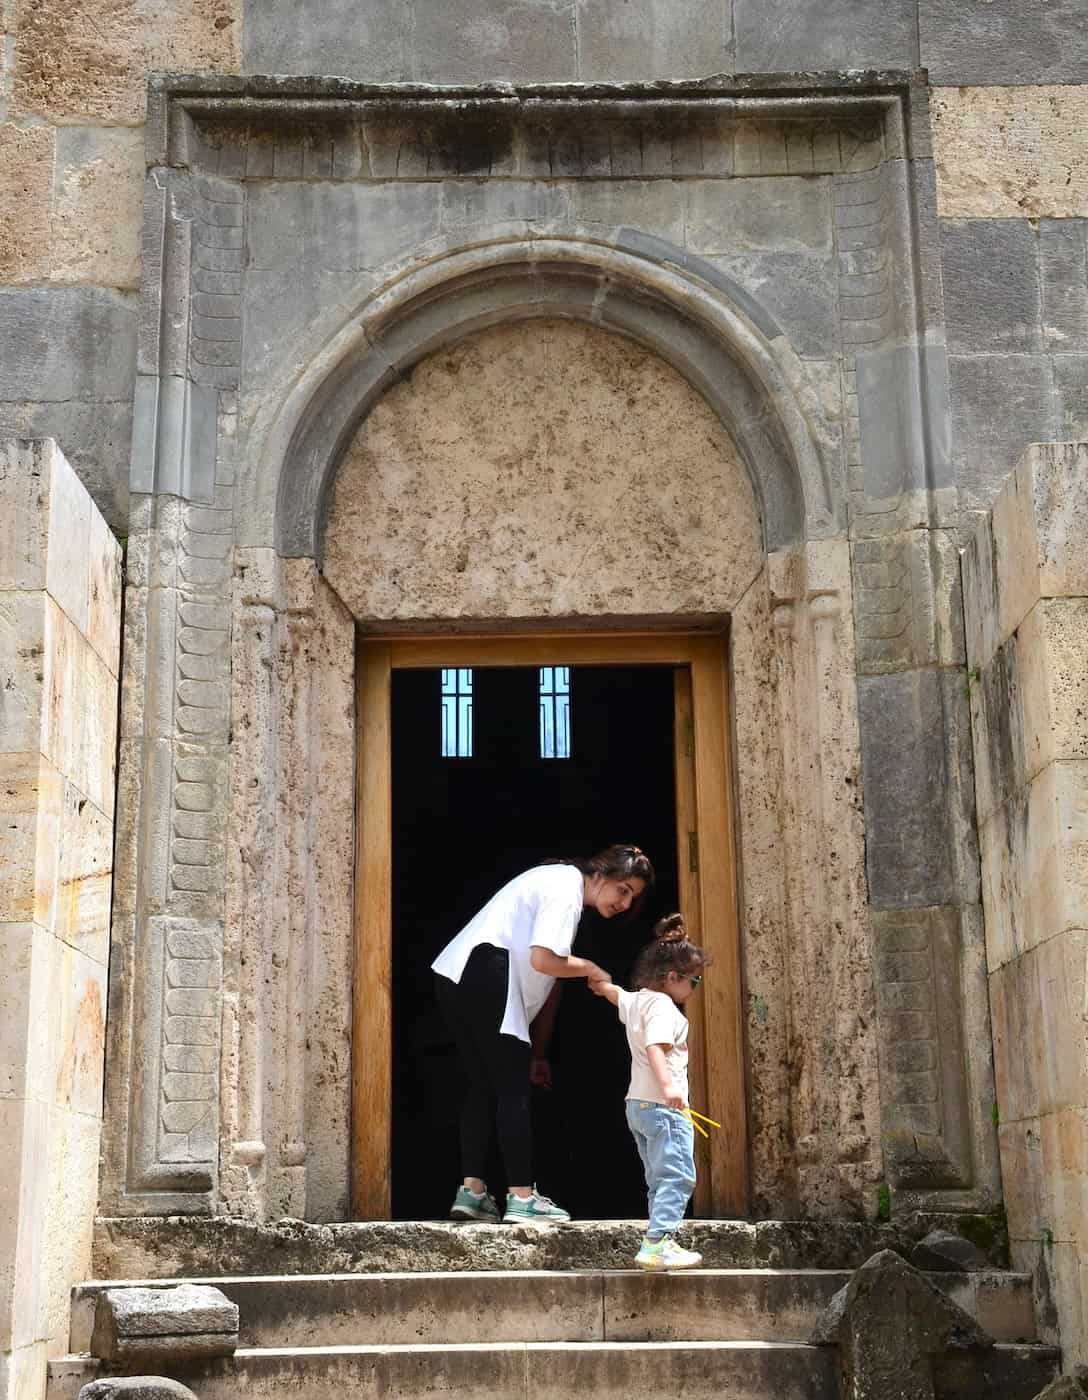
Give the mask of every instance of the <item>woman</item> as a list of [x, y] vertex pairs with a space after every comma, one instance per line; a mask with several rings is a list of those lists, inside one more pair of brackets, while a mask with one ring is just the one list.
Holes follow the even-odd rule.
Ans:
[[633, 914], [652, 885], [655, 876], [650, 860], [635, 846], [614, 844], [591, 858], [536, 866], [506, 884], [447, 946], [431, 966], [437, 975], [437, 996], [456, 1043], [469, 1086], [461, 1123], [462, 1170], [465, 1174], [450, 1212], [453, 1219], [498, 1221], [500, 1212], [483, 1179], [494, 1127], [497, 1133], [509, 1186], [503, 1221], [570, 1220], [569, 1213], [536, 1191], [533, 1181], [529, 1086], [533, 1023], [547, 1004], [553, 1012], [557, 978], [611, 979], [594, 962], [572, 955], [571, 949], [583, 909], [593, 908], [605, 919]]

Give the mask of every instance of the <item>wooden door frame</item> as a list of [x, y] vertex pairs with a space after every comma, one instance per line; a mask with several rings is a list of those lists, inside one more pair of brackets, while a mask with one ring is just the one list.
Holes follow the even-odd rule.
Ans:
[[[352, 1210], [355, 1219], [389, 1219], [391, 1199], [392, 1044], [392, 830], [391, 679], [393, 670], [542, 665], [668, 665], [678, 669], [676, 743], [679, 890], [682, 908], [714, 963], [693, 1004], [693, 1097], [702, 1096], [703, 1111], [722, 1123], [700, 1165], [699, 1213], [713, 1217], [745, 1216], [749, 1207], [741, 979], [726, 642], [723, 634], [702, 632], [531, 633], [374, 637], [361, 634], [357, 645], [356, 844], [352, 1018]], [[693, 811], [697, 846], [690, 840], [686, 811]], [[691, 737], [685, 737], [686, 706], [690, 707]]]

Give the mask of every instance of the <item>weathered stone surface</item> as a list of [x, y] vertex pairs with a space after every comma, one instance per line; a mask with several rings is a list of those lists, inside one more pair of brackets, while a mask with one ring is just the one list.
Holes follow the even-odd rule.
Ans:
[[946, 1231], [932, 1231], [916, 1244], [910, 1254], [910, 1263], [919, 1270], [944, 1272], [958, 1270], [970, 1271], [986, 1268], [986, 1258], [980, 1249], [965, 1238]]
[[577, 0], [576, 20], [580, 79], [584, 82], [647, 79], [694, 78], [733, 70], [732, 19], [729, 5], [716, 0], [695, 6], [662, 6], [653, 0], [641, 0], [621, 5], [602, 5], [593, 0]]
[[774, 180], [746, 179], [695, 183], [687, 194], [686, 236], [690, 247], [701, 254], [734, 255], [758, 251], [829, 253], [833, 250], [829, 179], [785, 176]]
[[45, 279], [50, 273], [49, 240], [55, 134], [49, 127], [3, 122], [0, 126], [0, 281], [13, 282]]
[[0, 708], [0, 785], [6, 843], [0, 874], [0, 964], [5, 968], [0, 1016], [0, 1144], [4, 1202], [0, 1215], [0, 1364], [8, 1394], [43, 1394], [45, 1356], [63, 1346], [71, 1284], [88, 1271], [99, 1148], [113, 802], [108, 753], [115, 745], [117, 680], [100, 652], [116, 660], [116, 639], [106, 636], [119, 611], [119, 547], [94, 512], [86, 492], [53, 442], [8, 442], [0, 446], [0, 511], [11, 548], [0, 575], [0, 642], [5, 680]]
[[97, 118], [116, 123], [137, 123], [144, 117], [147, 74], [158, 71], [191, 72], [236, 70], [239, 58], [241, 7], [237, 0], [188, 0], [161, 10], [143, 0], [127, 0], [117, 5], [99, 0], [74, 9], [54, 0], [20, 9], [14, 32], [12, 111], [52, 118]]
[[142, 127], [61, 127], [57, 134], [56, 166], [50, 254], [47, 275], [49, 280], [79, 282], [134, 289], [139, 286], [144, 146]]
[[353, 0], [337, 0], [316, 10], [303, 27], [297, 23], [297, 10], [290, 0], [275, 0], [271, 3], [245, 4], [242, 35], [244, 71], [251, 73], [299, 74], [332, 73], [368, 82], [401, 82], [413, 76], [412, 11], [397, 0], [378, 0], [361, 12]]
[[55, 402], [73, 399], [114, 401], [127, 398], [131, 392], [135, 351], [135, 303], [132, 297], [106, 290], [87, 288], [42, 288], [22, 289], [0, 289], [0, 400], [21, 402]]
[[1088, 278], [1085, 273], [1088, 219], [1043, 219], [1038, 225], [1040, 279], [1042, 291], [1042, 313], [1044, 340], [1047, 348], [1056, 352], [1088, 351]]
[[[1088, 216], [1088, 158], [1081, 136], [1088, 118], [1088, 85], [1024, 87], [938, 87], [931, 95], [935, 151], [938, 179], [938, 213], [945, 218], [1083, 218]], [[979, 62], [987, 62], [989, 49], [983, 45], [977, 50]], [[1020, 13], [1034, 15], [1042, 12], [1034, 8]]]
[[52, 438], [65, 446], [67, 458], [109, 526], [119, 533], [125, 533], [128, 523], [128, 489], [132, 404], [129, 397], [118, 401], [0, 402], [0, 435], [29, 439]]
[[563, 81], [577, 77], [576, 36], [570, 6], [565, 0], [493, 0], [483, 9], [472, 0], [452, 0], [449, 4], [416, 6], [411, 38], [413, 71], [421, 80], [436, 83], [493, 81]]
[[921, 48], [920, 63], [929, 70], [930, 81], [939, 86], [979, 84], [1074, 84], [1084, 81], [1088, 52], [1084, 36], [1083, 15], [1076, 0], [1056, 0], [1043, 6], [1025, 6], [1014, 0], [919, 0], [918, 20]]
[[924, 1276], [889, 1249], [875, 1255], [859, 1268], [845, 1290], [819, 1319], [812, 1338], [825, 1345], [835, 1341], [839, 1347], [845, 1400], [931, 1400], [936, 1393], [932, 1376], [933, 1358], [951, 1349], [984, 1350], [993, 1346], [993, 1338], [983, 1332], [968, 1314], [942, 1294]]
[[914, 6], [905, 0], [881, 3], [877, 0], [837, 0], [816, 9], [800, 0], [775, 0], [771, 5], [757, 0], [737, 0], [735, 7], [736, 45], [736, 71], [746, 73], [831, 70], [846, 68], [914, 68], [917, 63], [917, 24]]
[[90, 1352], [104, 1361], [134, 1363], [153, 1358], [182, 1362], [232, 1354], [238, 1343], [239, 1309], [219, 1289], [205, 1285], [183, 1284], [161, 1289], [139, 1287], [107, 1289], [97, 1299]]
[[180, 1382], [169, 1378], [156, 1376], [129, 1376], [113, 1378], [102, 1378], [91, 1382], [81, 1388], [78, 1394], [78, 1400], [198, 1400], [193, 1392]]
[[1004, 355], [954, 355], [949, 357], [953, 418], [953, 449], [961, 506], [966, 511], [986, 510], [993, 502], [1003, 482], [1030, 443], [1046, 441], [1060, 435], [1053, 392], [1052, 361], [1045, 355]]
[[1041, 293], [1037, 256], [1038, 246], [1035, 230], [1025, 219], [1001, 219], [943, 220], [941, 227], [941, 249], [948, 348], [954, 353], [1030, 353], [1042, 350]]
[[[731, 444], [706, 404], [663, 362], [625, 339], [567, 323], [533, 322], [483, 333], [427, 361], [380, 402], [349, 448], [333, 486], [323, 572], [357, 618], [470, 617], [712, 612], [729, 609], [759, 569], [760, 535], [750, 484]], [[634, 555], [642, 560], [637, 586], [632, 586], [628, 565]], [[615, 516], [619, 500], [633, 507]]]
[[867, 838], [867, 867], [871, 900], [876, 909], [952, 904], [955, 888], [948, 802], [948, 764], [945, 749], [942, 694], [938, 675], [931, 671], [916, 671], [859, 678], [859, 709]]
[[[188, 1276], [475, 1271], [502, 1269], [627, 1269], [644, 1227], [639, 1222], [585, 1221], [564, 1225], [503, 1228], [435, 1222], [377, 1222], [316, 1225], [297, 1220], [258, 1222], [226, 1217], [100, 1217], [95, 1240], [94, 1277], [171, 1278], [181, 1271]], [[684, 1243], [701, 1252], [708, 1268], [855, 1268], [879, 1249], [893, 1248], [904, 1254], [931, 1228], [931, 1219], [886, 1224], [836, 1219], [797, 1221], [689, 1221], [684, 1226]]]
[[1088, 1390], [1075, 1375], [1065, 1375], [1057, 1378], [1036, 1395], [1035, 1400], [1083, 1400], [1088, 1394]]

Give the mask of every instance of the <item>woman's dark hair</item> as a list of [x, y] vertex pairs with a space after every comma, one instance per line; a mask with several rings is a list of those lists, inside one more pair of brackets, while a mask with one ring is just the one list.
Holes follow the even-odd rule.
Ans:
[[683, 976], [697, 975], [710, 962], [703, 950], [688, 939], [685, 923], [682, 914], [674, 913], [659, 920], [653, 929], [653, 940], [642, 949], [632, 969], [632, 985], [637, 990], [641, 988], [659, 989], [671, 971]]
[[599, 875], [604, 878], [615, 880], [640, 879], [644, 886], [627, 911], [612, 921], [617, 924], [626, 923], [637, 916], [655, 882], [655, 873], [651, 861], [639, 847], [628, 844], [612, 844], [592, 856], [574, 858], [566, 862], [589, 876]]

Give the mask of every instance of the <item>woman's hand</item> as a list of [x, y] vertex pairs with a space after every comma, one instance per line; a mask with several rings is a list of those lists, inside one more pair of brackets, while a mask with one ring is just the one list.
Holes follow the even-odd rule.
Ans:
[[553, 1088], [552, 1072], [550, 1062], [545, 1056], [535, 1056], [530, 1059], [529, 1072], [529, 1080], [531, 1085], [549, 1091]]

